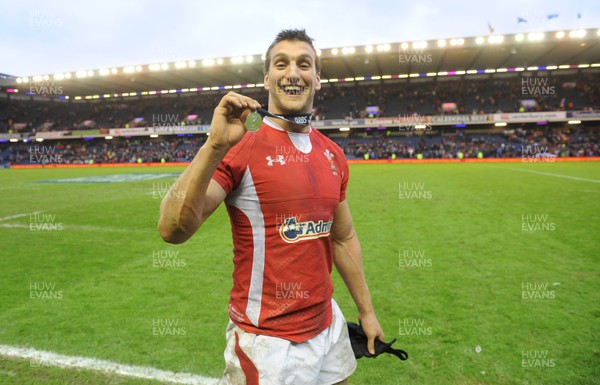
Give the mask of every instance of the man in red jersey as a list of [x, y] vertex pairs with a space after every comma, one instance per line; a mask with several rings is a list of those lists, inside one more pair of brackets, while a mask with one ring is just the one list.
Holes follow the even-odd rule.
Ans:
[[281, 385], [344, 384], [356, 367], [344, 317], [332, 297], [333, 289], [331, 275], [332, 265], [336, 266], [357, 306], [359, 320], [368, 338], [368, 349], [373, 354], [375, 337], [383, 340], [384, 335], [374, 312], [362, 265], [360, 245], [352, 221], [345, 194], [348, 178], [348, 167], [344, 154], [337, 145], [309, 125], [315, 92], [320, 89], [320, 61], [310, 37], [302, 30], [282, 30], [266, 52], [264, 84], [269, 93], [268, 109], [258, 132], [248, 132], [244, 124], [247, 116], [261, 107], [256, 100], [231, 92], [223, 97], [214, 111], [209, 138], [163, 200], [158, 228], [161, 236], [166, 242], [179, 243], [188, 240], [224, 200], [231, 220], [234, 249], [233, 285], [229, 306], [230, 322], [226, 332], [227, 344], [225, 352], [226, 367], [223, 381], [227, 384], [264, 384]]

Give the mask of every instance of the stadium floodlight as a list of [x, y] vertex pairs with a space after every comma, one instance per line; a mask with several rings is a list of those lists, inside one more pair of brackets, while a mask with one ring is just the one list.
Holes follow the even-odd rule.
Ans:
[[569, 32], [569, 37], [574, 38], [584, 38], [587, 32], [586, 30], [581, 29], [579, 30], [574, 30]]
[[169, 69], [169, 64], [167, 63], [162, 63], [160, 66], [160, 67], [162, 70], [166, 70]]
[[416, 129], [426, 129], [427, 127], [426, 125], [422, 124], [417, 124], [413, 127]]
[[90, 77], [94, 76], [94, 71], [92, 70], [88, 70], [87, 72], [87, 76]]
[[409, 48], [409, 44], [405, 42], [403, 43], [401, 43], [400, 48], [404, 50], [407, 50]]
[[515, 70], [515, 72], [520, 72], [525, 71], [525, 68], [523, 67], [517, 67], [513, 70]]
[[462, 38], [455, 39], [457, 38], [450, 40], [450, 45], [453, 46], [460, 46], [464, 45], [464, 39]]
[[525, 36], [523, 34], [519, 33], [520, 34], [515, 35], [515, 40], [518, 42], [520, 42], [524, 40]]
[[206, 67], [214, 66], [215, 64], [215, 60], [213, 59], [205, 59], [202, 61], [202, 65]]
[[413, 49], [425, 49], [427, 46], [427, 42], [425, 41], [421, 41], [417, 42], [414, 42], [412, 45]]
[[475, 39], [475, 43], [479, 45], [483, 44], [485, 40], [484, 38], [480, 36]]
[[437, 76], [437, 73], [435, 72], [430, 72], [426, 73], [426, 76], [429, 77], [433, 76]]
[[152, 134], [151, 133], [150, 138], [158, 138], [159, 135], [157, 134]]
[[193, 60], [191, 60], [187, 62], [188, 67], [190, 68], [194, 68], [196, 66], [196, 62]]
[[488, 43], [493, 44], [499, 44], [503, 42], [504, 40], [504, 36], [502, 35], [493, 35], [488, 37]]
[[243, 57], [237, 56], [236, 57], [232, 57], [231, 59], [231, 63], [234, 64], [238, 64], [243, 63]]
[[342, 48], [342, 54], [345, 55], [351, 55], [355, 53], [356, 51], [355, 47], [346, 47]]
[[556, 32], [555, 36], [557, 39], [561, 39], [565, 36], [565, 32], [563, 31], [560, 31]]
[[543, 40], [545, 36], [544, 33], [540, 32], [536, 32], [538, 33], [529, 33], [527, 36], [528, 41], [533, 41], [531, 42], [537, 41], [541, 41]]
[[152, 64], [148, 66], [148, 69], [151, 71], [156, 71], [160, 70], [160, 65], [156, 64]]
[[448, 72], [446, 71], [442, 71], [440, 72], [439, 73], [438, 71], [437, 76], [447, 76], [448, 74]]
[[537, 66], [531, 66], [527, 67], [527, 70], [530, 71], [535, 71], [539, 69], [539, 67]]
[[19, 76], [16, 80], [17, 83], [20, 84], [22, 83], [22, 80]]
[[124, 73], [133, 73], [135, 70], [136, 69], [132, 66], [126, 66], [128, 67], [124, 67], [123, 70]]
[[573, 125], [581, 124], [581, 120], [570, 120], [569, 119], [568, 124]]
[[498, 68], [500, 69], [496, 69], [496, 72], [503, 73], [503, 72], [507, 72], [507, 68]]
[[570, 69], [571, 66], [569, 65], [559, 65], [558, 68], [561, 69]]
[[446, 40], [441, 39], [437, 41], [438, 48], [439, 47], [445, 47], [447, 43]]
[[254, 60], [253, 56], [249, 55], [245, 57], [245, 62], [248, 63], [252, 63]]
[[118, 69], [116, 68], [111, 68], [110, 72], [113, 74], [117, 74], [118, 73]]
[[[318, 57], [319, 55], [319, 58], [322, 54], [322, 50], [321, 49], [317, 49], [316, 52]], [[261, 57], [263, 61], [266, 60], [266, 54], [263, 54]]]
[[344, 132], [350, 131], [350, 127], [341, 127], [340, 126], [339, 131]]
[[407, 78], [410, 76], [407, 74], [401, 74], [397, 77], [401, 79]]
[[588, 64], [580, 64], [579, 63], [578, 68], [588, 68], [591, 66]]
[[338, 55], [339, 51], [338, 48], [334, 48], [332, 49], [331, 50], [331, 54], [334, 55]]
[[190, 88], [190, 92], [197, 92], [198, 90], [198, 88]]
[[376, 50], [379, 52], [386, 52], [390, 51], [391, 47], [390, 44], [380, 44], [376, 46]]
[[54, 74], [53, 76], [54, 80], [64, 80], [65, 76], [63, 73], [57, 73], [59, 74]]
[[20, 141], [19, 140], [15, 138], [10, 138], [9, 141], [13, 143]]
[[45, 81], [49, 80], [49, 76], [47, 75], [43, 75], [43, 80]]
[[107, 140], [110, 140], [114, 138], [112, 137], [114, 136], [109, 135], [105, 136], [106, 141]]
[[175, 64], [175, 68], [178, 69], [186, 68], [187, 67], [187, 63], [183, 62], [176, 62]]
[[219, 57], [216, 61], [217, 65], [222, 65], [224, 63], [224, 59], [220, 58]]
[[374, 49], [375, 48], [371, 45], [367, 45], [365, 48], [365, 52], [368, 53], [372, 53]]
[[138, 72], [142, 72], [142, 66], [138, 65], [135, 67], [135, 70]]
[[503, 127], [507, 125], [507, 123], [505, 122], [499, 122], [495, 123], [495, 126], [498, 127]]
[[44, 138], [40, 138], [42, 137], [34, 139], [38, 142], [43, 142], [44, 140]]
[[459, 70], [454, 72], [456, 73], [454, 74], [459, 75], [465, 75], [466, 71], [462, 70]]
[[600, 67], [600, 63], [594, 63], [590, 65], [592, 66], [590, 67], [596, 68]]
[[355, 77], [346, 77], [348, 78], [344, 78], [344, 81], [348, 82], [356, 80], [353, 78]]
[[110, 94], [103, 94], [103, 98], [109, 98], [113, 95]]
[[332, 78], [328, 79], [329, 84], [330, 83], [334, 83], [339, 81], [339, 79], [335, 78]]
[[354, 81], [364, 81], [365, 78], [362, 76], [358, 77], [353, 78], [356, 80]]
[[77, 71], [76, 73], [76, 77], [79, 78], [85, 78], [87, 75], [86, 71]]
[[468, 70], [467, 69], [466, 74], [476, 74], [479, 72], [476, 70]]
[[99, 71], [99, 75], [102, 76], [106, 76], [110, 74], [110, 70], [105, 68], [104, 69], [100, 69]]
[[485, 71], [483, 72], [488, 73], [494, 73], [497, 71], [494, 69], [485, 69]]
[[409, 74], [409, 77], [414, 78], [414, 77], [418, 77], [421, 75], [418, 73], [413, 73]]
[[64, 98], [67, 100], [71, 99], [70, 98], [67, 94]]

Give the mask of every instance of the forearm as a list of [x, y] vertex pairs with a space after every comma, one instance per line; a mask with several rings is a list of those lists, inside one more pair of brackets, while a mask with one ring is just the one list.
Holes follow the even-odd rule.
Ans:
[[200, 149], [190, 164], [173, 185], [161, 202], [160, 217], [158, 226], [161, 237], [166, 241], [172, 243], [180, 243], [186, 241], [199, 227], [203, 221], [203, 214], [208, 187], [211, 179], [220, 162], [226, 154], [226, 150], [213, 148], [209, 139]]
[[374, 313], [369, 289], [365, 277], [362, 263], [361, 248], [356, 233], [352, 232], [350, 236], [343, 240], [333, 240], [334, 263], [340, 275], [344, 281], [357, 307], [360, 316], [370, 315]]

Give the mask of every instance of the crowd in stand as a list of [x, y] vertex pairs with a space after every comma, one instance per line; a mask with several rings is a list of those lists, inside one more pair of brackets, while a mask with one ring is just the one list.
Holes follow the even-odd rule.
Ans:
[[349, 159], [388, 159], [417, 158], [419, 153], [425, 158], [476, 158], [481, 153], [479, 157], [488, 158], [502, 158], [519, 157], [536, 154], [554, 157], [579, 157], [600, 156], [600, 136], [597, 128], [593, 129], [564, 129], [544, 130], [540, 129], [528, 130], [520, 128], [514, 130], [508, 130], [502, 134], [468, 134], [463, 131], [450, 136], [433, 135], [429, 136], [425, 135], [401, 138], [394, 138], [384, 135], [378, 138], [367, 141], [350, 137], [338, 142]]
[[[600, 78], [589, 72], [563, 76], [559, 75], [501, 78], [478, 77], [471, 79], [444, 77], [438, 79], [420, 78], [382, 82], [378, 84], [357, 82], [325, 84], [315, 96], [315, 120], [379, 116], [461, 114], [482, 114], [500, 112], [577, 110], [600, 109]], [[156, 124], [157, 117], [162, 121], [167, 116], [185, 124], [198, 124], [209, 122], [214, 108], [226, 90], [206, 93], [119, 98], [83, 102], [4, 100], [0, 101], [0, 132], [30, 132], [149, 126]], [[266, 92], [261, 89], [238, 90], [266, 105]], [[455, 103], [456, 109], [449, 110], [443, 108], [444, 103]], [[366, 107], [374, 107], [378, 112], [369, 112]], [[534, 83], [540, 86], [530, 86]]]
[[[579, 157], [600, 156], [598, 127], [593, 128], [563, 129], [527, 129], [522, 128], [507, 130], [503, 133], [470, 134], [465, 131], [458, 131], [452, 135], [417, 135], [407, 136], [389, 135], [385, 133], [395, 134], [391, 130], [379, 132], [374, 135], [367, 136], [354, 132], [345, 138], [333, 138], [341, 147], [349, 159], [455, 158], [496, 158], [519, 157], [526, 155], [539, 155], [555, 157]], [[4, 143], [0, 144], [0, 164], [26, 164], [53, 163], [76, 164], [172, 162], [190, 162], [199, 148], [205, 142], [206, 136], [202, 135], [193, 136], [163, 136], [152, 140], [146, 137], [84, 140], [76, 139], [12, 144]]]

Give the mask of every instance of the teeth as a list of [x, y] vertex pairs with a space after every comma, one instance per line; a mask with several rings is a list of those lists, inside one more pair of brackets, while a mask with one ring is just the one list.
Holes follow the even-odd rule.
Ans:
[[296, 86], [282, 86], [282, 88], [286, 94], [298, 95], [299, 94], [304, 90], [304, 87]]

